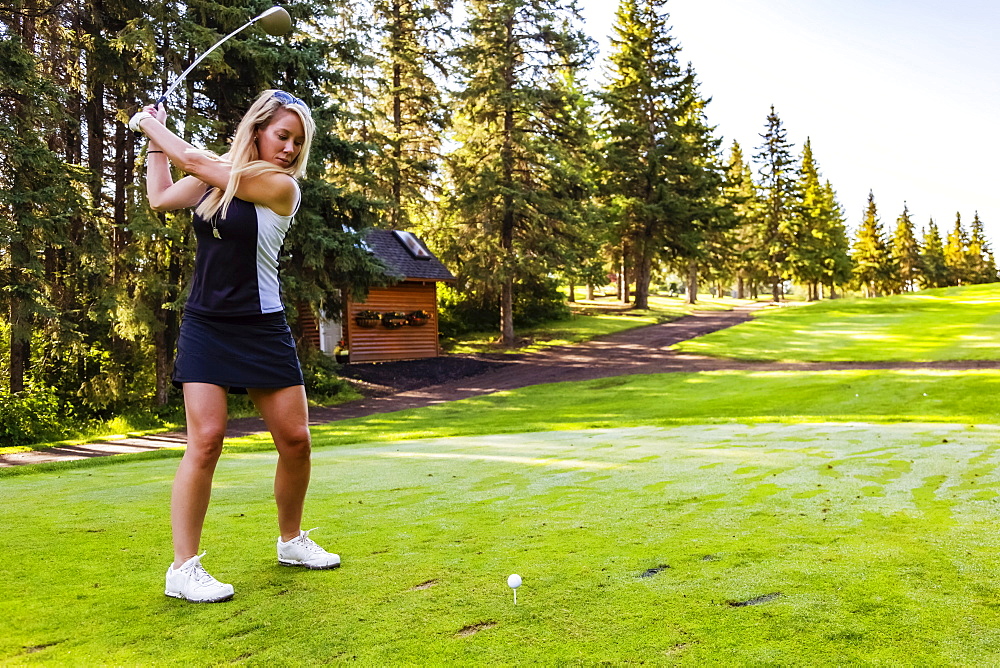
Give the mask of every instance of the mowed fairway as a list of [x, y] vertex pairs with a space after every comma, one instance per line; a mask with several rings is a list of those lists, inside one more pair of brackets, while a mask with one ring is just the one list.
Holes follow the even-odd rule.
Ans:
[[821, 361], [899, 361], [1000, 360], [1000, 283], [964, 287], [935, 289], [878, 299], [842, 299], [767, 311], [758, 315], [751, 323], [678, 344], [677, 348], [685, 352], [723, 357], [756, 360]]
[[[318, 450], [308, 524], [323, 526], [314, 536], [335, 544], [345, 559], [341, 570], [311, 573], [275, 564], [269, 482], [275, 456], [252, 452], [228, 457], [221, 467], [206, 533], [207, 564], [237, 586], [237, 598], [223, 605], [190, 605], [161, 595], [162, 573], [169, 559], [166, 505], [174, 460], [143, 462], [5, 479], [1, 517], [6, 576], [0, 586], [0, 612], [5, 619], [0, 655], [6, 664], [210, 664], [297, 665], [359, 660], [363, 665], [410, 663], [541, 663], [627, 661], [688, 664], [754, 662], [829, 664], [885, 662], [984, 664], [1000, 658], [1000, 593], [996, 585], [1000, 483], [997, 470], [1000, 428], [969, 425], [820, 423], [816, 424], [612, 429], [420, 440]], [[515, 571], [524, 577], [516, 608], [504, 579]]]
[[[237, 588], [234, 601], [195, 606], [163, 596], [163, 574], [171, 558], [167, 504], [177, 453], [0, 473], [0, 537], [5, 577], [0, 580], [0, 664], [99, 665], [415, 665], [534, 665], [646, 663], [656, 665], [993, 665], [1000, 662], [1000, 424], [996, 415], [1000, 370], [856, 370], [740, 371], [635, 376], [539, 386], [315, 428], [314, 476], [304, 528], [321, 527], [312, 536], [344, 557], [341, 570], [312, 572], [277, 566], [271, 479], [276, 458], [259, 436], [234, 442], [220, 464], [205, 533], [206, 567]], [[861, 302], [874, 324], [880, 303], [892, 322], [896, 300]], [[952, 311], [936, 340], [946, 348], [950, 324], [978, 317]], [[516, 607], [505, 579], [513, 572], [524, 578]]]

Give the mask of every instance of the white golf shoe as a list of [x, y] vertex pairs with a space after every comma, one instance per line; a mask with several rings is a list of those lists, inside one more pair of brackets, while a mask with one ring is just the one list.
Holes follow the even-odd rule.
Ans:
[[165, 595], [197, 603], [206, 603], [226, 601], [232, 598], [235, 590], [231, 584], [222, 583], [208, 573], [201, 564], [201, 559], [205, 553], [193, 557], [176, 569], [171, 564], [166, 573], [166, 584]]
[[317, 570], [333, 569], [339, 567], [341, 563], [339, 555], [330, 553], [322, 548], [309, 538], [309, 533], [317, 529], [311, 529], [307, 531], [301, 531], [299, 536], [287, 542], [283, 542], [279, 536], [277, 543], [277, 552], [279, 564], [287, 566], [299, 566]]

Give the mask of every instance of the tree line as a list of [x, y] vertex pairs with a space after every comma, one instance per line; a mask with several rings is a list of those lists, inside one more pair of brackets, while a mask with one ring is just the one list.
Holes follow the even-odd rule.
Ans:
[[[392, 280], [360, 241], [371, 226], [415, 230], [459, 277], [453, 300], [495, 322], [500, 340], [511, 346], [516, 328], [553, 299], [555, 284], [594, 288], [616, 275], [622, 300], [646, 309], [653, 284], [665, 271], [684, 276], [692, 300], [700, 281], [750, 297], [767, 290], [779, 300], [788, 281], [807, 286], [811, 299], [855, 288], [875, 295], [927, 286], [995, 280], [997, 270], [977, 215], [969, 232], [959, 221], [944, 241], [932, 220], [918, 237], [905, 210], [891, 238], [880, 225], [873, 197], [853, 244], [832, 184], [823, 178], [808, 139], [798, 156], [773, 108], [751, 156], [736, 142], [725, 150], [709, 121], [697, 74], [674, 37], [665, 0], [620, 0], [608, 58], [599, 64], [575, 0], [333, 0], [321, 3], [292, 0], [284, 4], [296, 23], [291, 35], [275, 39], [254, 28], [233, 38], [204, 61], [169, 100], [170, 123], [188, 141], [221, 152], [250, 101], [264, 88], [281, 87], [308, 102], [319, 128], [300, 211], [285, 243], [281, 272], [292, 324], [301, 309], [337, 314], [343, 297]], [[188, 61], [268, 6], [269, 0], [3, 0], [0, 15], [0, 266], [3, 282], [0, 366], [9, 377], [7, 393], [49, 391], [84, 415], [107, 415], [128, 406], [163, 404], [170, 398], [169, 374], [194, 247], [189, 212], [152, 213], [143, 197], [144, 143], [123, 125], [140, 105], [156, 99]], [[588, 84], [595, 67], [604, 68], [603, 84]]]

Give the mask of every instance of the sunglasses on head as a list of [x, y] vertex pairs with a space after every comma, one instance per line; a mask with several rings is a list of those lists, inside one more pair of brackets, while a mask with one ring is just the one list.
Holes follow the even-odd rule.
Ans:
[[278, 99], [283, 104], [288, 105], [297, 104], [302, 106], [308, 108], [304, 101], [286, 92], [280, 90], [276, 90], [271, 97]]

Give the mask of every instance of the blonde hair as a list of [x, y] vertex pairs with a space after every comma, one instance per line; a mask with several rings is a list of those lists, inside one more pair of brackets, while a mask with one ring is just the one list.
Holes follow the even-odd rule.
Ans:
[[[250, 178], [267, 173], [286, 173], [298, 180], [305, 175], [311, 145], [315, 129], [315, 124], [307, 107], [300, 103], [284, 103], [283, 99], [296, 99], [284, 93], [280, 99], [275, 94], [281, 92], [271, 88], [260, 95], [243, 117], [234, 136], [228, 157], [219, 159], [228, 161], [232, 165], [229, 181], [224, 191], [218, 188], [212, 188], [196, 209], [196, 213], [207, 220], [220, 213], [223, 219], [243, 177]], [[267, 127], [281, 108], [297, 114], [303, 126], [305, 137], [300, 151], [293, 162], [285, 169], [259, 158], [256, 138], [258, 130]]]

